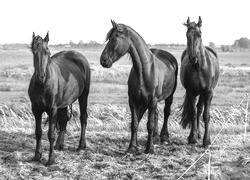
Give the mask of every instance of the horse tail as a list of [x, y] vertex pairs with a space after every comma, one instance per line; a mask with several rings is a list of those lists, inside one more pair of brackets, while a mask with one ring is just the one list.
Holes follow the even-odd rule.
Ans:
[[184, 129], [191, 126], [192, 120], [193, 120], [193, 116], [194, 112], [192, 108], [192, 104], [189, 97], [188, 97], [186, 92], [184, 99], [184, 101], [181, 107], [182, 112], [181, 116], [182, 114], [182, 118], [180, 123]]

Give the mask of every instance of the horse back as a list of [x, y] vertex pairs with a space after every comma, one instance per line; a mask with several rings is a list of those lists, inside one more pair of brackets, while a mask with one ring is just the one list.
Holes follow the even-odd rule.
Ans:
[[168, 66], [170, 66], [174, 68], [176, 76], [177, 76], [178, 72], [178, 64], [176, 58], [170, 53], [166, 51], [159, 49], [151, 48], [150, 51], [160, 60], [165, 64]]
[[62, 51], [58, 53], [57, 53], [51, 57], [51, 61], [59, 68], [60, 72], [64, 78], [71, 73], [77, 78], [86, 80], [89, 78], [90, 74], [90, 68], [89, 64], [87, 60], [81, 53], [74, 51]]

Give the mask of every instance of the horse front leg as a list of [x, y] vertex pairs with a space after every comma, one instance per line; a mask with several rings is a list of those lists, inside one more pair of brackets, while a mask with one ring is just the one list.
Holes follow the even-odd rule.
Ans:
[[210, 119], [210, 111], [211, 101], [213, 96], [213, 92], [209, 92], [205, 95], [204, 102], [204, 109], [203, 118], [205, 125], [205, 130], [203, 140], [203, 146], [205, 147], [211, 144], [210, 135], [209, 125]]
[[147, 124], [148, 136], [146, 147], [145, 153], [148, 153], [152, 154], [154, 153], [153, 138], [154, 128], [155, 114], [157, 106], [157, 101], [153, 99], [152, 102], [149, 103], [148, 112], [148, 120]]
[[197, 104], [197, 128], [198, 136], [199, 140], [201, 137], [200, 122], [201, 117], [203, 110], [203, 97], [204, 96], [200, 95], [199, 100]]
[[36, 140], [36, 146], [35, 155], [32, 160], [35, 161], [40, 161], [41, 157], [42, 157], [41, 148], [41, 144], [42, 130], [41, 125], [42, 117], [42, 113], [43, 113], [41, 109], [38, 108], [40, 107], [33, 104], [32, 105], [32, 111], [34, 115], [36, 124], [35, 130]]
[[49, 154], [49, 156], [48, 160], [46, 164], [47, 166], [53, 164], [55, 161], [54, 143], [55, 139], [55, 130], [57, 118], [57, 108], [52, 108], [51, 110], [50, 108], [49, 115], [49, 126], [48, 137], [50, 145]]
[[153, 134], [154, 140], [154, 144], [156, 144], [160, 142], [160, 137], [158, 133], [158, 117], [159, 111], [157, 107], [156, 107], [155, 111], [154, 122], [154, 130]]
[[138, 152], [138, 143], [137, 136], [138, 126], [141, 119], [146, 109], [146, 106], [143, 104], [136, 104], [130, 97], [129, 99], [129, 104], [131, 112], [131, 138], [128, 150], [127, 149], [127, 153], [134, 153]]
[[190, 115], [189, 118], [191, 118], [191, 128], [190, 133], [188, 139], [188, 143], [191, 144], [196, 144], [198, 142], [198, 138], [197, 121], [197, 111], [196, 107], [197, 97], [190, 94], [186, 94], [188, 95], [188, 98], [190, 102], [190, 113], [189, 111]]

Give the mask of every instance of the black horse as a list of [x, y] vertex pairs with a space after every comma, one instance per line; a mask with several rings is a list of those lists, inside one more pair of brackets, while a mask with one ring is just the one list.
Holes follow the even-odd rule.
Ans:
[[145, 153], [154, 153], [153, 140], [157, 142], [159, 138], [158, 131], [158, 118], [157, 103], [162, 100], [165, 100], [164, 119], [164, 124], [160, 136], [161, 142], [168, 141], [169, 136], [168, 129], [168, 119], [173, 98], [177, 83], [178, 65], [174, 56], [167, 52], [159, 49], [149, 49], [142, 37], [134, 30], [130, 27], [123, 24], [117, 24], [113, 21], [111, 21], [113, 26], [107, 35], [107, 39], [109, 41], [102, 53], [100, 60], [101, 65], [108, 68], [122, 56], [128, 53], [130, 54], [133, 64], [129, 77], [128, 84], [129, 105], [130, 107], [132, 117], [131, 130], [131, 139], [128, 152], [135, 152], [138, 150], [137, 135], [138, 125], [147, 108], [148, 110], [148, 120], [147, 124], [148, 134], [148, 138]]
[[[180, 76], [181, 82], [184, 87], [186, 91], [185, 99], [183, 105], [182, 119], [181, 123], [184, 128], [191, 124], [191, 129], [190, 134], [187, 141], [191, 144], [197, 143], [197, 139], [201, 137], [200, 133], [199, 120], [203, 112], [203, 118], [205, 125], [205, 131], [203, 141], [203, 147], [211, 144], [209, 129], [210, 113], [210, 108], [211, 102], [213, 95], [214, 89], [217, 84], [219, 76], [219, 64], [217, 54], [212, 48], [203, 46], [201, 36], [201, 31], [202, 21], [200, 17], [198, 23], [190, 22], [189, 16], [185, 24], [184, 24], [187, 28], [187, 49], [183, 53], [181, 59], [181, 71]], [[197, 107], [196, 108], [197, 97], [199, 96]], [[204, 113], [203, 111], [204, 106]]]
[[36, 135], [36, 149], [34, 159], [32, 160], [39, 161], [41, 157], [41, 139], [42, 133], [41, 124], [41, 120], [43, 112], [47, 113], [49, 117], [49, 126], [48, 137], [50, 144], [49, 158], [46, 164], [49, 165], [53, 164], [55, 159], [54, 149], [55, 133], [55, 127], [58, 122], [60, 129], [59, 136], [58, 136], [55, 149], [62, 150], [63, 148], [64, 138], [67, 122], [69, 118], [67, 114], [67, 107], [78, 99], [80, 107], [81, 135], [78, 150], [85, 149], [86, 145], [85, 133], [87, 122], [87, 105], [90, 83], [90, 68], [87, 59], [80, 53], [73, 51], [64, 51], [57, 53], [50, 58], [50, 52], [48, 46], [49, 36], [48, 32], [44, 40], [41, 36], [36, 36], [33, 32], [33, 37], [31, 47], [33, 55], [34, 73], [31, 79], [28, 92], [32, 106], [32, 111], [34, 115], [36, 123], [35, 133]]

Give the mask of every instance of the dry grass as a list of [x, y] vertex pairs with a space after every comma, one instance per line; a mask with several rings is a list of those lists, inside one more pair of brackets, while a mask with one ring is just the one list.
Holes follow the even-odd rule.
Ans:
[[[2, 149], [0, 173], [5, 178], [32, 178], [39, 179], [43, 177], [50, 178], [63, 178], [67, 177], [83, 179], [119, 179], [123, 178], [128, 179], [141, 179], [150, 178], [177, 179], [204, 151], [203, 147], [187, 145], [186, 140], [188, 134], [188, 130], [182, 130], [179, 125], [180, 108], [173, 109], [169, 122], [171, 135], [171, 143], [167, 145], [155, 145], [155, 155], [147, 155], [142, 153], [146, 139], [147, 132], [146, 127], [146, 115], [143, 119], [139, 129], [139, 135], [140, 153], [137, 155], [126, 155], [125, 152], [129, 142], [130, 134], [130, 112], [127, 106], [115, 105], [111, 104], [107, 105], [93, 104], [88, 107], [89, 114], [87, 132], [88, 148], [86, 151], [79, 153], [75, 151], [78, 143], [80, 131], [79, 114], [79, 109], [76, 103], [74, 106], [73, 118], [69, 123], [67, 129], [69, 133], [66, 137], [66, 149], [62, 152], [56, 152], [57, 156], [57, 160], [56, 164], [50, 167], [44, 167], [46, 161], [49, 145], [45, 134], [42, 141], [44, 154], [40, 164], [29, 161], [33, 155], [35, 146], [34, 131], [34, 119], [30, 109], [30, 105], [28, 99], [23, 99], [22, 102], [13, 104], [9, 103], [0, 104], [1, 131], [2, 135], [1, 145]], [[243, 137], [246, 108], [246, 101], [244, 98], [240, 105], [232, 107], [226, 111], [221, 111], [215, 108], [211, 110], [211, 130], [212, 140], [223, 126], [223, 130], [217, 140], [211, 147], [211, 175], [212, 179], [225, 179], [237, 177], [243, 178], [249, 176], [249, 146], [247, 145], [250, 141], [243, 142]], [[207, 175], [207, 167], [208, 157], [204, 155], [183, 177], [186, 179], [204, 179]], [[159, 122], [161, 128], [163, 117], [162, 105], [159, 106], [160, 111]], [[44, 133], [47, 131], [47, 127], [43, 127]], [[45, 122], [46, 116], [43, 117]]]
[[[99, 56], [102, 49], [94, 50], [87, 50], [79, 49], [90, 61], [92, 72], [92, 80], [88, 111], [89, 116], [87, 130], [87, 151], [76, 153], [80, 133], [79, 110], [77, 103], [73, 105], [73, 118], [68, 124], [67, 129], [68, 133], [65, 140], [65, 151], [56, 151], [56, 164], [50, 167], [44, 167], [48, 154], [49, 146], [47, 136], [47, 126], [43, 127], [43, 138], [42, 142], [43, 156], [41, 163], [30, 162], [34, 153], [35, 145], [34, 127], [35, 123], [30, 107], [30, 103], [26, 93], [29, 80], [33, 71], [31, 54], [26, 49], [15, 52], [0, 51], [1, 70], [0, 75], [0, 89], [1, 93], [0, 102], [0, 178], [5, 179], [78, 179], [176, 179], [201, 156], [206, 150], [200, 146], [202, 141], [194, 146], [186, 144], [189, 130], [184, 130], [179, 126], [180, 116], [180, 106], [183, 100], [184, 90], [179, 81], [176, 92], [169, 121], [170, 137], [170, 144], [160, 145], [155, 145], [155, 155], [147, 155], [143, 153], [147, 135], [146, 125], [147, 119], [146, 114], [140, 123], [138, 137], [141, 152], [137, 155], [126, 155], [125, 152], [129, 144], [130, 136], [130, 113], [127, 96], [127, 80], [131, 65], [126, 56], [110, 69], [104, 69], [99, 64]], [[246, 114], [250, 109], [246, 110], [246, 94], [250, 94], [250, 84], [248, 83], [250, 76], [249, 64], [249, 54], [239, 53], [220, 53], [221, 61], [221, 79], [216, 89], [211, 112], [211, 136], [212, 140], [220, 133], [214, 144], [210, 147], [211, 157], [211, 179], [245, 179], [250, 178], [250, 143], [248, 130], [244, 142], [245, 120]], [[208, 159], [207, 153], [184, 175], [184, 179], [207, 179]], [[159, 103], [159, 127], [162, 127], [163, 115], [163, 104]], [[180, 60], [180, 50], [169, 50]], [[46, 114], [42, 119], [46, 120]], [[54, 52], [59, 51], [55, 48]]]

